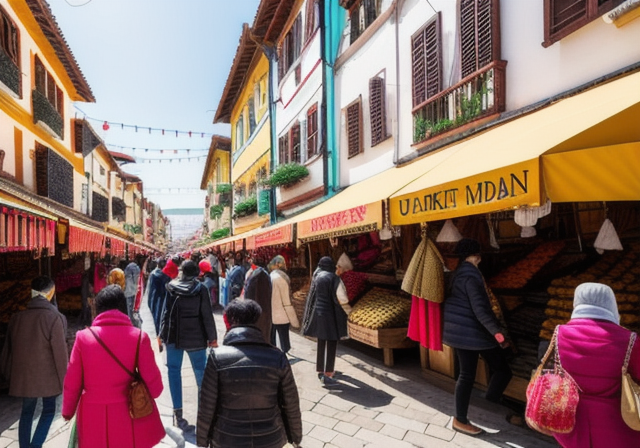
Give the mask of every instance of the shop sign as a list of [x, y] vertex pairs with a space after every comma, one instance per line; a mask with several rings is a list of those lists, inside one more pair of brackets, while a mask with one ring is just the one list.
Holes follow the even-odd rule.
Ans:
[[381, 200], [367, 205], [362, 205], [338, 212], [301, 222], [297, 224], [298, 234], [298, 238], [301, 242], [310, 241], [332, 237], [364, 232], [373, 231], [380, 227], [382, 218], [382, 205]]
[[540, 192], [539, 159], [529, 161], [459, 180], [445, 183], [438, 186], [424, 189], [417, 192], [390, 198], [390, 217], [392, 225], [400, 225], [446, 219], [469, 215], [499, 211], [524, 205], [539, 206], [541, 202]]
[[290, 243], [292, 239], [292, 225], [286, 225], [276, 229], [270, 230], [255, 236], [255, 248], [274, 245]]

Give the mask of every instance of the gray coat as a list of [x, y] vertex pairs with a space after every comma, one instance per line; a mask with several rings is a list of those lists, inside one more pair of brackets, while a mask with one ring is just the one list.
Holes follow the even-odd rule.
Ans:
[[67, 325], [65, 317], [44, 296], [40, 295], [31, 299], [26, 309], [12, 316], [8, 328], [7, 336], [0, 359], [0, 365], [4, 377], [8, 377], [10, 385], [9, 395], [19, 397], [48, 397], [62, 394], [64, 378], [67, 370], [68, 354], [65, 334]]

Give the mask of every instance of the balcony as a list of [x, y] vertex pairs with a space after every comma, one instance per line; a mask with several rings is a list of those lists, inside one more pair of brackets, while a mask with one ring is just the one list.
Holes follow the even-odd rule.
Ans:
[[479, 120], [504, 111], [505, 103], [506, 61], [494, 61], [479, 70], [462, 79], [459, 83], [442, 91], [415, 107], [412, 111], [414, 119], [414, 144], [424, 142], [436, 136]]
[[37, 90], [32, 90], [32, 100], [34, 123], [41, 123], [49, 131], [60, 139], [64, 139], [64, 125], [62, 117], [45, 96]]
[[20, 87], [21, 81], [20, 70], [7, 54], [0, 48], [0, 81], [12, 92], [19, 98], [21, 90]]

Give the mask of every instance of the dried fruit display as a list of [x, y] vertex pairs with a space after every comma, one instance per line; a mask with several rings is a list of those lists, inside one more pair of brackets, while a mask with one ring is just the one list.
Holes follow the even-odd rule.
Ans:
[[542, 244], [532, 251], [528, 256], [502, 271], [489, 281], [489, 287], [497, 289], [516, 289], [524, 287], [527, 283], [535, 274], [558, 254], [565, 246], [565, 241], [553, 241]]
[[353, 308], [352, 312], [349, 315], [349, 322], [370, 329], [395, 328], [402, 328], [408, 326], [411, 304], [410, 300], [393, 291], [375, 287], [364, 295]]
[[579, 284], [587, 282], [595, 282], [607, 284], [612, 288], [616, 296], [620, 318], [621, 325], [637, 331], [640, 325], [640, 242], [625, 243], [626, 251], [608, 251], [594, 264], [583, 272], [576, 275], [563, 277], [553, 280], [547, 291], [550, 297], [545, 313], [549, 317], [543, 324], [540, 333], [540, 338], [550, 340], [556, 325], [566, 323], [570, 318], [573, 307], [573, 298], [575, 289]]
[[8, 323], [12, 315], [22, 310], [26, 309], [27, 305], [31, 298], [31, 279], [28, 280], [0, 282], [0, 322], [4, 323]]

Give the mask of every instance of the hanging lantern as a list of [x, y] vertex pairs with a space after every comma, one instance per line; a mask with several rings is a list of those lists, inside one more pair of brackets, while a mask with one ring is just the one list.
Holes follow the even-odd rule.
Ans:
[[600, 230], [594, 243], [594, 247], [599, 254], [603, 254], [605, 250], [623, 250], [623, 248], [619, 238], [612, 222], [607, 218], [602, 225]]
[[108, 131], [110, 128], [110, 127], [107, 121], [104, 121], [103, 125], [102, 127], [104, 131]]
[[442, 229], [436, 238], [436, 242], [456, 242], [462, 239], [462, 236], [457, 228], [450, 218], [445, 223]]

